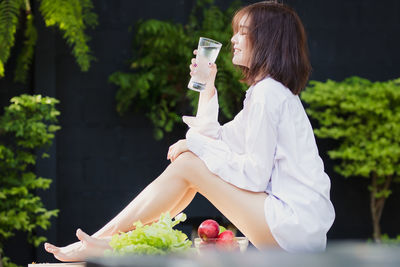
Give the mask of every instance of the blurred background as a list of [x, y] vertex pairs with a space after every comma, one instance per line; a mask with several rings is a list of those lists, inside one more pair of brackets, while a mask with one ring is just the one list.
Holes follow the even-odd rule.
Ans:
[[[85, 36], [90, 37], [87, 44], [96, 60], [91, 61], [87, 71], [83, 71], [64, 36], [64, 32], [55, 27], [46, 27], [40, 8], [40, 1], [31, 0], [30, 3], [38, 36], [31, 65], [24, 83], [14, 81], [14, 70], [17, 64], [17, 59], [24, 42], [24, 31], [17, 29], [15, 44], [5, 65], [5, 76], [0, 79], [0, 116], [12, 97], [22, 94], [39, 94], [60, 100], [56, 107], [59, 111], [58, 124], [62, 128], [57, 131], [50, 148], [46, 150], [51, 157], [39, 160], [31, 168], [37, 175], [52, 179], [50, 189], [36, 191], [48, 210], [59, 209], [58, 216], [50, 218], [51, 226], [46, 231], [38, 230], [34, 232], [46, 236], [49, 242], [62, 246], [76, 241], [75, 232], [78, 227], [92, 234], [112, 218], [155, 178], [162, 172], [169, 163], [166, 159], [168, 147], [179, 139], [184, 138], [186, 128], [184, 124], [176, 120], [172, 129], [159, 133], [142, 106], [133, 104], [123, 112], [118, 112], [118, 105], [130, 96], [121, 94], [116, 101], [116, 93], [121, 91], [122, 81], [114, 82], [109, 78], [113, 73], [131, 71], [132, 58], [137, 57], [137, 22], [152, 19], [187, 25], [197, 0], [154, 1], [102, 0], [93, 1], [91, 12], [97, 15], [98, 26], [84, 29]], [[400, 77], [400, 2], [396, 0], [341, 0], [329, 1], [307, 0], [288, 0], [283, 2], [291, 6], [297, 11], [305, 26], [313, 69], [311, 80], [324, 81], [328, 79], [339, 81], [355, 75], [374, 81], [391, 80]], [[359, 178], [344, 178], [333, 170], [334, 162], [326, 153], [337, 144], [330, 139], [316, 139], [327, 172], [331, 179], [331, 198], [336, 210], [336, 219], [328, 235], [328, 242], [347, 239], [366, 240], [372, 237], [372, 225], [370, 211], [369, 179]], [[36, 248], [27, 242], [27, 234], [16, 230], [16, 235], [4, 242], [4, 255], [10, 257], [13, 262], [24, 265], [28, 262], [53, 262], [40, 246]], [[381, 231], [395, 238], [400, 232], [400, 184], [392, 183], [392, 194], [387, 198], [381, 221]], [[192, 229], [204, 219], [215, 218], [226, 224], [230, 223], [205, 199], [198, 194], [194, 201], [185, 211], [189, 219], [181, 228], [190, 237]], [[232, 0], [215, 0], [214, 5], [223, 12], [231, 6]], [[176, 58], [172, 60], [184, 61], [185, 68], [190, 65], [191, 50], [185, 58]], [[176, 77], [186, 83], [189, 79], [189, 68], [187, 74]], [[179, 116], [192, 112], [187, 108], [182, 108]], [[193, 50], [199, 37], [193, 36]], [[240, 1], [242, 5], [258, 1]], [[229, 48], [229, 43], [222, 44]]]

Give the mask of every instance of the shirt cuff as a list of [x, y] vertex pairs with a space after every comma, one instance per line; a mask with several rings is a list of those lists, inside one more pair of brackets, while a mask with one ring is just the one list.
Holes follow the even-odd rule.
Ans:
[[222, 157], [221, 155], [216, 147], [212, 146], [214, 149], [210, 150], [208, 147], [211, 140], [212, 142], [212, 138], [203, 135], [191, 129], [189, 129], [186, 135], [187, 145], [189, 150], [198, 156], [206, 165], [209, 170], [214, 174], [219, 175], [219, 170], [221, 166], [221, 162], [217, 159]]
[[201, 157], [204, 153], [204, 149], [202, 145], [202, 140], [200, 140], [199, 136], [191, 129], [189, 129], [186, 134], [186, 140], [188, 149], [199, 157]]
[[218, 118], [218, 107], [219, 109], [218, 100], [218, 94], [216, 89], [215, 92], [211, 99], [206, 103], [204, 104], [200, 104], [198, 108], [197, 117], [207, 116], [208, 117], [209, 116], [215, 119], [216, 121]]

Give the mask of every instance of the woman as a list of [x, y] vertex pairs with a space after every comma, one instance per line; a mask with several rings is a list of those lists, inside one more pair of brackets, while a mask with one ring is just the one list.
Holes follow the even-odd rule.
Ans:
[[[173, 216], [181, 212], [192, 200], [197, 192], [203, 195], [218, 209], [258, 248], [279, 247], [287, 251], [320, 251], [326, 248], [326, 234], [334, 220], [334, 210], [329, 196], [330, 182], [320, 158], [311, 126], [298, 95], [305, 86], [311, 69], [309, 62], [304, 28], [297, 14], [288, 6], [273, 2], [261, 2], [244, 7], [235, 14], [232, 24], [234, 34], [231, 40], [234, 52], [232, 62], [241, 67], [245, 83], [252, 86], [247, 90], [243, 108], [232, 121], [222, 126], [217, 122], [218, 112], [217, 92], [214, 85], [217, 69], [216, 64], [210, 64], [210, 73], [206, 89], [200, 93], [199, 106], [196, 117], [183, 116], [183, 120], [190, 128], [185, 138], [170, 146], [167, 157], [172, 162], [162, 174], [149, 185], [123, 210], [99, 231], [90, 236], [78, 229], [77, 236], [80, 242], [61, 248], [45, 243], [45, 249], [59, 259], [66, 261], [82, 260], [88, 256], [99, 255], [108, 247], [108, 241], [112, 235], [131, 230], [133, 222], [140, 220], [144, 223], [150, 223], [156, 220], [162, 212], [169, 211]], [[196, 71], [196, 61], [192, 58], [191, 75]]]

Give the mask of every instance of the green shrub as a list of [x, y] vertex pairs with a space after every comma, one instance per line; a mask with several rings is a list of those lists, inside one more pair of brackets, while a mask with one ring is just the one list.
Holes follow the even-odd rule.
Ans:
[[[55, 124], [59, 113], [54, 106], [59, 100], [47, 97], [23, 95], [11, 99], [12, 104], [5, 108], [5, 112], [0, 118], [0, 257], [6, 241], [6, 240], [14, 235], [17, 230], [28, 233], [28, 241], [36, 246], [47, 239], [44, 237], [35, 235], [35, 230], [39, 227], [46, 230], [50, 225], [49, 219], [53, 216], [57, 216], [57, 210], [47, 210], [44, 206], [39, 196], [35, 194], [36, 189], [48, 189], [52, 180], [41, 177], [39, 177], [32, 171], [35, 165], [37, 156], [36, 157], [35, 149], [43, 148], [51, 145], [55, 133], [60, 127]], [[12, 266], [8, 258], [3, 259], [4, 266]], [[48, 154], [43, 153], [41, 157], [48, 157]]]
[[184, 25], [177, 23], [155, 20], [139, 21], [136, 26], [134, 41], [134, 57], [130, 64], [132, 72], [115, 72], [109, 77], [109, 81], [119, 87], [116, 96], [118, 114], [122, 115], [132, 107], [143, 110], [153, 123], [155, 138], [159, 139], [163, 138], [165, 132], [171, 132], [176, 122], [181, 122], [181, 115], [189, 110], [189, 102], [195, 110], [197, 103], [198, 93], [186, 88], [190, 78], [189, 72], [190, 59], [194, 56], [192, 52], [196, 49], [200, 35], [220, 41], [223, 45], [217, 60], [218, 71], [216, 85], [219, 95], [219, 101], [223, 116], [227, 119], [231, 118], [242, 107], [241, 98], [247, 86], [237, 81], [241, 78], [240, 72], [233, 66], [230, 42], [232, 36], [231, 23], [233, 13], [237, 8], [240, 2], [235, 2], [224, 12], [214, 5], [212, 0], [198, 0], [190, 15], [188, 23]]
[[336, 172], [346, 177], [362, 177], [370, 179], [371, 183], [369, 187], [370, 193], [371, 212], [373, 224], [373, 237], [376, 242], [381, 242], [381, 233], [379, 224], [385, 201], [392, 192], [391, 188], [392, 182], [400, 182], [400, 79], [383, 82], [373, 82], [357, 77], [352, 77], [340, 82], [329, 80], [325, 82], [311, 81], [309, 87], [301, 94], [301, 98], [310, 105], [307, 109], [308, 114], [319, 122], [319, 128], [314, 130], [315, 134], [321, 138], [330, 138], [338, 140], [340, 146], [327, 153], [333, 159], [337, 159], [340, 163], [334, 168]]

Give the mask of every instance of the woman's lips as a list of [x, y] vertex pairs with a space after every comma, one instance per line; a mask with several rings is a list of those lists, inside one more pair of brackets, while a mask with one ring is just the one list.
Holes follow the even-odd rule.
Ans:
[[236, 54], [240, 52], [242, 50], [238, 49], [234, 49], [234, 54]]

